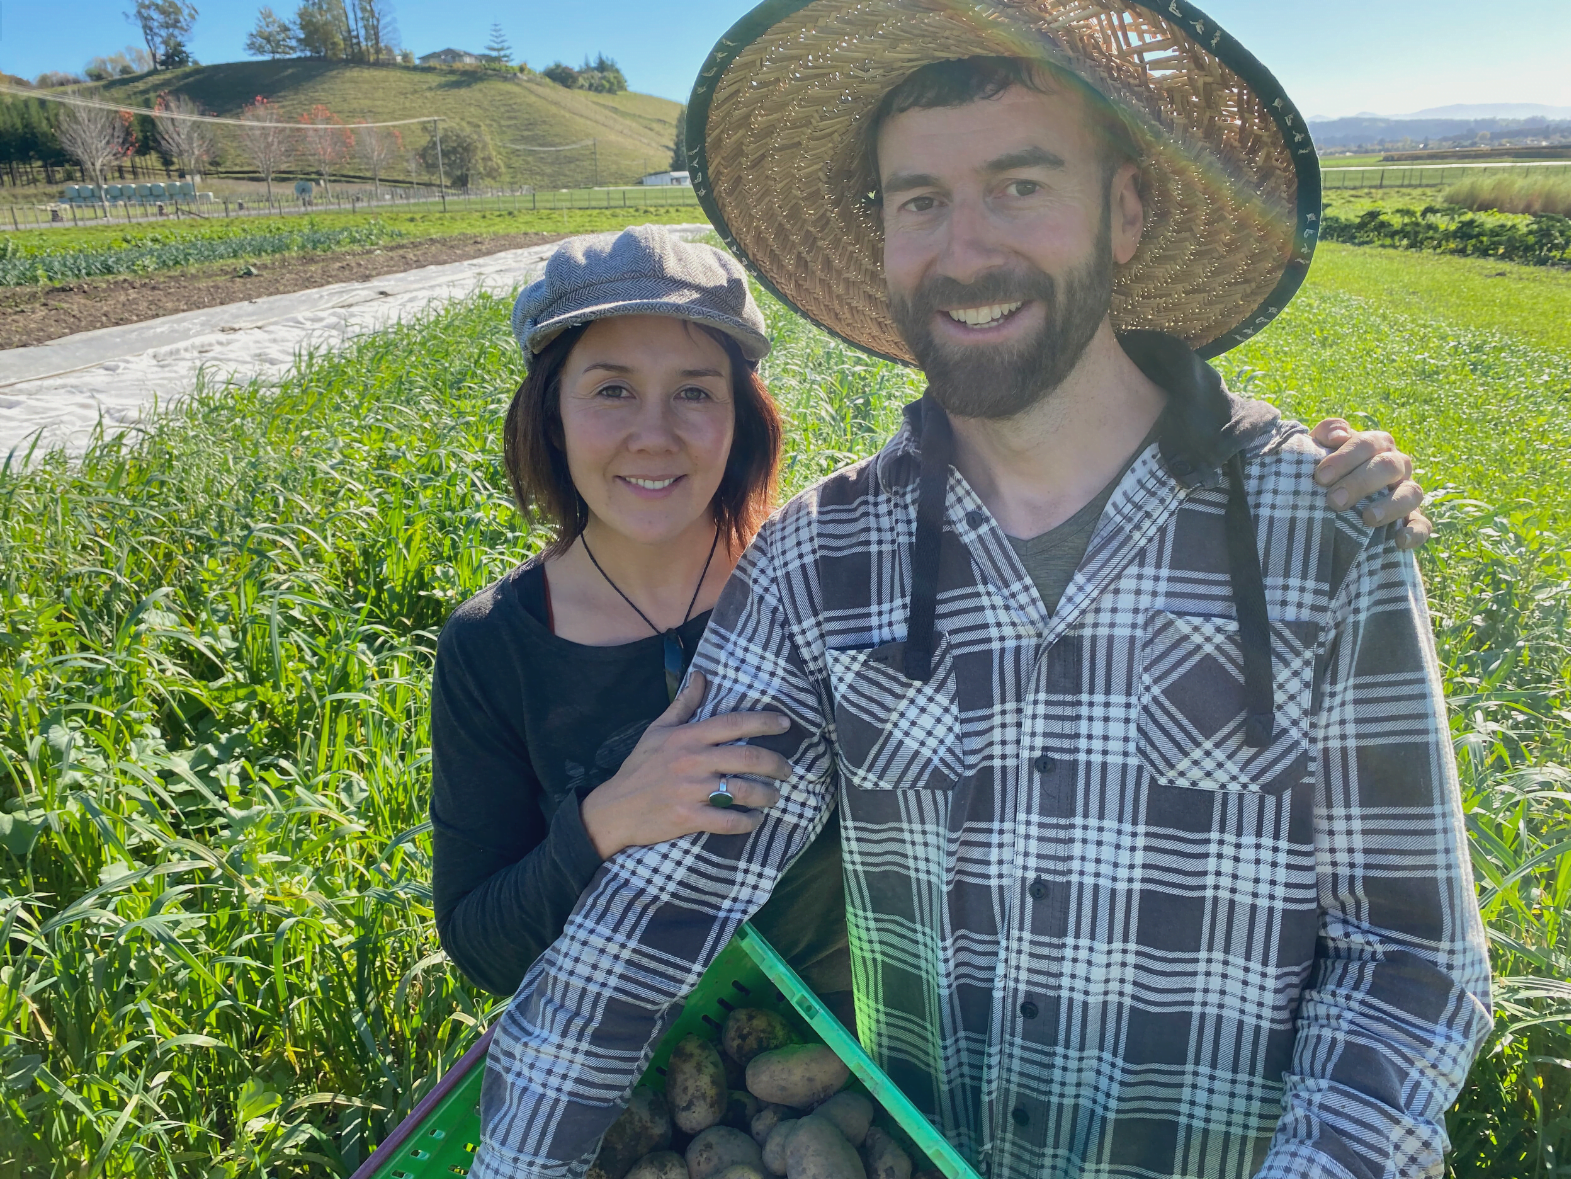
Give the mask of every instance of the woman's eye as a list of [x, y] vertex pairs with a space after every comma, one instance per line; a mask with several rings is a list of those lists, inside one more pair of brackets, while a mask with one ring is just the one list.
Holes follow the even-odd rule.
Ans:
[[677, 396], [678, 400], [690, 402], [697, 402], [711, 399], [711, 395], [708, 390], [697, 386], [687, 386], [678, 391]]
[[633, 396], [631, 392], [625, 385], [617, 384], [607, 384], [596, 391], [596, 396], [612, 399], [621, 399]]

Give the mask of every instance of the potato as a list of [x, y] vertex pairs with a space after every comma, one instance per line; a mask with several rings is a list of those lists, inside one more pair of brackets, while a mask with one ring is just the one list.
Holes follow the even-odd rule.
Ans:
[[912, 1159], [897, 1141], [881, 1128], [875, 1126], [869, 1129], [862, 1145], [862, 1154], [867, 1173], [867, 1179], [912, 1179]]
[[690, 1179], [708, 1179], [738, 1164], [744, 1164], [762, 1171], [762, 1157], [760, 1149], [748, 1134], [734, 1128], [716, 1125], [704, 1130], [695, 1137], [686, 1152], [686, 1162]]
[[839, 1092], [818, 1105], [812, 1112], [817, 1116], [826, 1117], [835, 1124], [842, 1134], [853, 1147], [861, 1147], [868, 1132], [873, 1115], [873, 1104], [867, 1097], [857, 1093]]
[[695, 1134], [718, 1124], [726, 1112], [728, 1098], [723, 1065], [714, 1046], [690, 1033], [678, 1043], [667, 1064], [666, 1095], [673, 1121], [684, 1133]]
[[689, 1179], [686, 1163], [682, 1156], [671, 1150], [664, 1150], [651, 1153], [639, 1160], [628, 1174], [625, 1179]]
[[762, 1158], [767, 1171], [774, 1175], [781, 1176], [786, 1175], [786, 1160], [789, 1141], [798, 1123], [798, 1119], [790, 1118], [779, 1121], [770, 1134], [763, 1148]]
[[773, 1012], [755, 1008], [739, 1008], [731, 1012], [725, 1023], [722, 1034], [722, 1046], [727, 1053], [744, 1065], [761, 1053], [790, 1045], [796, 1038], [784, 1020]]
[[791, 1108], [781, 1105], [767, 1104], [762, 1106], [751, 1122], [749, 1128], [754, 1140], [762, 1147], [766, 1144], [771, 1133], [777, 1124], [784, 1120], [792, 1119]]
[[752, 1118], [761, 1110], [763, 1103], [757, 1098], [744, 1090], [732, 1090], [728, 1095], [727, 1109], [721, 1123], [750, 1133]]
[[748, 1062], [746, 1079], [748, 1090], [763, 1101], [805, 1109], [811, 1108], [837, 1092], [849, 1079], [849, 1069], [828, 1047], [820, 1044], [790, 1046], [762, 1053]]
[[654, 1090], [644, 1086], [639, 1086], [633, 1090], [629, 1104], [605, 1134], [594, 1165], [607, 1179], [623, 1179], [638, 1160], [653, 1151], [664, 1149], [670, 1145], [672, 1132], [671, 1121], [665, 1098]]
[[787, 1179], [866, 1179], [865, 1167], [855, 1148], [849, 1143], [830, 1119], [813, 1114], [800, 1120], [796, 1130], [791, 1136], [787, 1149]]
[[742, 1163], [732, 1165], [718, 1175], [715, 1179], [769, 1179], [762, 1167], [751, 1164]]

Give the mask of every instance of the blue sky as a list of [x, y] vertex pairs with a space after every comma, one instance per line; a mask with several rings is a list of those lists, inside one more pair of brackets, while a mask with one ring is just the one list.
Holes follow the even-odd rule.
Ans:
[[[1534, 102], [1571, 107], [1571, 70], [1565, 63], [1565, 47], [1571, 43], [1571, 0], [1518, 0], [1514, 5], [1483, 9], [1473, 0], [1320, 0], [1309, 6], [1277, 0], [1202, 0], [1201, 6], [1274, 70], [1305, 114], [1335, 117], [1364, 111], [1402, 113], [1454, 103]], [[518, 55], [537, 67], [602, 51], [620, 62], [634, 89], [684, 101], [703, 58], [718, 36], [752, 5], [743, 0], [519, 0], [509, 5], [466, 0], [393, 0], [403, 43], [418, 54], [447, 46], [480, 50], [493, 21], [500, 21]], [[115, 51], [134, 39], [134, 28], [122, 17], [132, 0], [0, 0], [0, 70], [30, 78], [47, 69], [80, 70], [90, 56]], [[200, 61], [236, 60], [260, 5], [244, 0], [196, 0], [200, 13], [192, 45]], [[280, 0], [275, 11], [292, 11], [290, 0]]]

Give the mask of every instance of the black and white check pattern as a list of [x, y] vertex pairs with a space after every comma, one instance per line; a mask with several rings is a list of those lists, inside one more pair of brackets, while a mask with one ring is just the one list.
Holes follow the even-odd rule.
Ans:
[[1413, 559], [1350, 513], [1330, 514], [1310, 476], [1320, 453], [1300, 427], [1234, 401], [1232, 417], [1265, 422], [1243, 441], [1272, 627], [1277, 724], [1268, 748], [1246, 747], [1241, 662], [1224, 539], [1222, 477], [1181, 483], [1153, 444], [1124, 476], [1056, 613], [1049, 615], [1004, 535], [960, 475], [950, 472], [932, 675], [924, 684], [901, 675], [918, 470], [917, 439], [909, 425], [875, 458], [837, 474], [790, 503], [759, 535], [720, 602], [695, 663], [711, 680], [705, 712], [782, 709], [796, 722], [777, 743], [797, 769], [778, 806], [750, 837], [693, 837], [620, 854], [603, 868], [560, 939], [529, 973], [491, 1046], [475, 1178], [580, 1176], [672, 1015], [709, 963], [839, 803], [860, 1036], [874, 1058], [982, 1173], [995, 1179], [1078, 1176], [1416, 1177], [1442, 1174], [1443, 1118], [1489, 1025], [1489, 976], [1423, 589]]

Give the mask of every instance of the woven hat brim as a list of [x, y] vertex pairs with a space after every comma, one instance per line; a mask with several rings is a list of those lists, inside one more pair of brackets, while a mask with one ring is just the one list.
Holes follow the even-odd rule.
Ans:
[[536, 354], [565, 330], [601, 319], [631, 315], [657, 315], [681, 319], [711, 327], [726, 333], [736, 341], [744, 357], [756, 362], [768, 355], [771, 346], [767, 337], [740, 321], [695, 303], [680, 303], [668, 297], [657, 300], [617, 300], [574, 309], [533, 325], [527, 332], [524, 343], [530, 353]]
[[1112, 317], [1118, 330], [1159, 330], [1179, 337], [1204, 356], [1214, 356], [1249, 338], [1278, 315], [1305, 279], [1318, 235], [1321, 191], [1318, 161], [1303, 119], [1269, 71], [1198, 8], [1178, 0], [765, 0], [715, 45], [690, 98], [687, 129], [692, 186], [716, 230], [765, 287], [810, 320], [877, 356], [915, 363], [888, 311], [881, 262], [883, 233], [868, 195], [876, 183], [863, 158], [860, 129], [882, 95], [910, 73], [929, 62], [977, 55], [1031, 57], [1071, 71], [1110, 99], [1144, 150], [1145, 232], [1135, 258], [1116, 273]]

